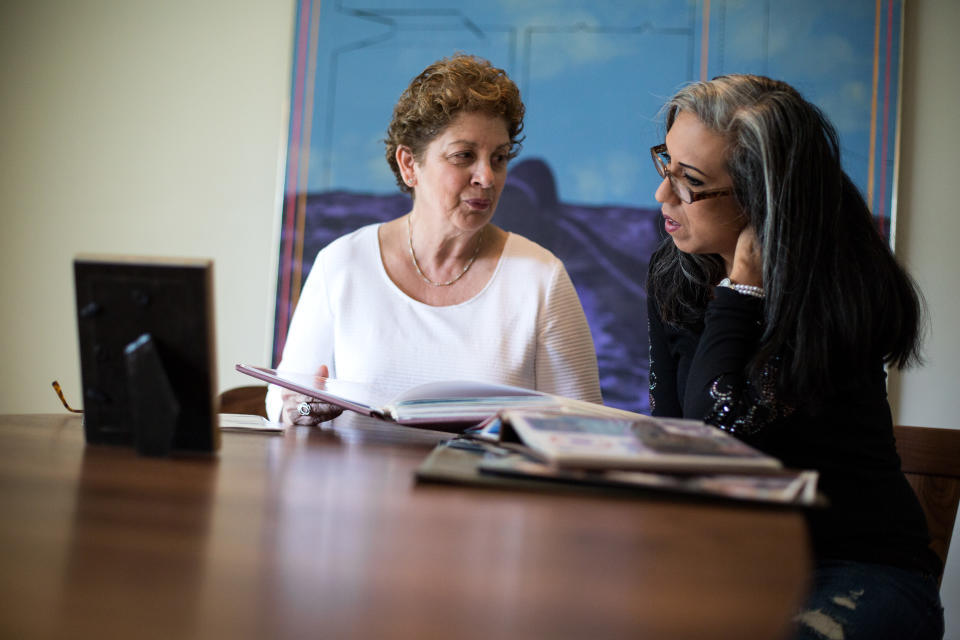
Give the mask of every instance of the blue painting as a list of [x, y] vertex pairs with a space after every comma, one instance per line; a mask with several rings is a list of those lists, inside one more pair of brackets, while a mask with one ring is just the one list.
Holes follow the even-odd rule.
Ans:
[[584, 305], [597, 351], [605, 403], [641, 413], [648, 410], [646, 297], [644, 289], [647, 261], [662, 237], [662, 219], [653, 194], [660, 181], [647, 150], [664, 139], [661, 106], [681, 85], [725, 73], [760, 73], [788, 81], [824, 110], [840, 132], [844, 164], [872, 207], [879, 232], [892, 238], [898, 118], [901, 0], [813, 0], [801, 3], [784, 0], [512, 0], [492, 1], [383, 0], [373, 4], [354, 0], [298, 1], [291, 85], [291, 108], [280, 249], [273, 363], [279, 360], [293, 308], [316, 253], [332, 240], [363, 225], [399, 217], [410, 209], [410, 199], [399, 192], [384, 157], [383, 139], [394, 103], [411, 79], [432, 61], [459, 52], [475, 54], [506, 70], [519, 86], [527, 109], [522, 153], [511, 165], [494, 223], [549, 248], [564, 261]]

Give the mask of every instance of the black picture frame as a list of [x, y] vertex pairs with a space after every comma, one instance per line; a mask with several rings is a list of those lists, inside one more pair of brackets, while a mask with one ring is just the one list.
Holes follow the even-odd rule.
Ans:
[[215, 336], [213, 306], [213, 261], [194, 259], [80, 255], [74, 259], [78, 331], [84, 405], [84, 434], [88, 444], [132, 445], [145, 455], [165, 455], [173, 451], [213, 452], [219, 448], [219, 430], [217, 425]]

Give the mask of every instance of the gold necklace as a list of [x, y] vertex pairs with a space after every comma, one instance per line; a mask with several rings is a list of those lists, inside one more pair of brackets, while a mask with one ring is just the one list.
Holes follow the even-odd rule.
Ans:
[[428, 284], [434, 286], [449, 286], [456, 282], [467, 272], [474, 262], [479, 252], [482, 245], [483, 235], [483, 228], [481, 228], [477, 245], [473, 254], [459, 274], [450, 280], [443, 282], [435, 282], [431, 280], [424, 274], [419, 265], [414, 251], [412, 239], [412, 213], [408, 217], [408, 243], [410, 256], [414, 267], [421, 278]]

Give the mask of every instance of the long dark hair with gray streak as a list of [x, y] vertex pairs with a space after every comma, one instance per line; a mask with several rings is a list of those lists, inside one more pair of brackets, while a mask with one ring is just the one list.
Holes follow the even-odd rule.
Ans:
[[[749, 373], [757, 384], [764, 366], [776, 362], [776, 385], [781, 396], [794, 401], [822, 397], [839, 388], [849, 375], [878, 359], [901, 368], [919, 362], [924, 304], [915, 282], [896, 261], [886, 241], [878, 234], [864, 199], [841, 166], [837, 133], [821, 111], [786, 83], [752, 75], [728, 75], [684, 87], [664, 106], [668, 131], [681, 111], [695, 115], [703, 124], [727, 140], [726, 167], [733, 180], [734, 195], [761, 243], [763, 282], [765, 294], [763, 333]], [[651, 258], [648, 293], [657, 304], [664, 322], [676, 326], [695, 326], [701, 322], [714, 285], [726, 275], [720, 256], [685, 254], [667, 237]]]

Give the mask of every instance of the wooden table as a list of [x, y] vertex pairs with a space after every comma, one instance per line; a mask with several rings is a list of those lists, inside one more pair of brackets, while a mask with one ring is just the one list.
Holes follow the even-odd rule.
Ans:
[[54, 415], [0, 416], [0, 638], [619, 638], [780, 638], [801, 596], [810, 560], [803, 517], [798, 511], [721, 503], [541, 493], [415, 484], [412, 472], [443, 434], [342, 418], [330, 429], [294, 427], [282, 435], [224, 433], [222, 450], [214, 457], [142, 458], [131, 449], [84, 445], [80, 418]]

